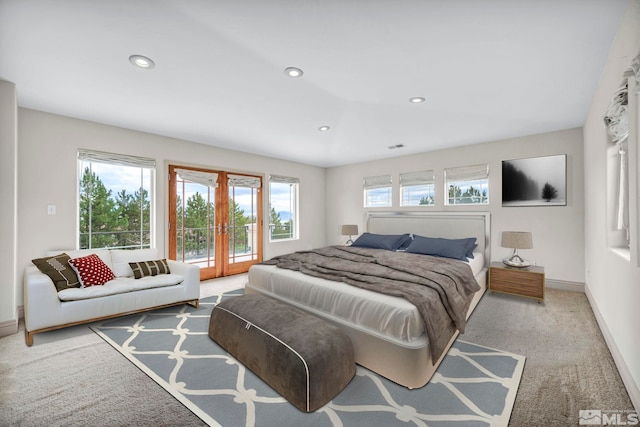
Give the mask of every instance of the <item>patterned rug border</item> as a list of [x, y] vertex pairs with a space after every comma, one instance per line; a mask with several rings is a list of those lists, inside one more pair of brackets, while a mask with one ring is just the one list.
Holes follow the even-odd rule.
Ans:
[[[190, 400], [189, 398], [173, 389], [173, 387], [141, 361], [132, 355], [122, 351], [121, 346], [114, 341], [98, 329], [104, 322], [94, 325], [90, 325], [90, 328], [117, 351], [132, 363], [175, 398], [204, 422], [213, 427], [224, 427]], [[223, 294], [213, 295], [200, 299], [200, 304], [207, 303], [206, 300], [214, 298], [219, 298], [223, 295], [234, 296], [233, 292], [244, 291], [241, 287], [240, 289], [228, 291]], [[243, 295], [239, 293], [237, 296]], [[131, 315], [135, 316], [136, 314]]]
[[[99, 329], [104, 324], [109, 321], [88, 326], [94, 332], [123, 356], [137, 367], [204, 422], [213, 427], [224, 427], [187, 397], [175, 389], [159, 375], [134, 355], [123, 351], [122, 347]], [[518, 354], [464, 341], [458, 338], [455, 342], [466, 344], [510, 356], [517, 361], [513, 377], [505, 383], [509, 385], [503, 411], [499, 416], [494, 416], [491, 426], [507, 426], [511, 415], [523, 373], [526, 357]], [[244, 292], [244, 288], [228, 290], [222, 294], [212, 295], [201, 299], [200, 304], [218, 304], [222, 296], [241, 296]], [[363, 370], [373, 376], [384, 379], [385, 378], [358, 365], [358, 371]], [[432, 382], [438, 374], [437, 370]], [[414, 390], [418, 392], [423, 388]], [[452, 347], [449, 351], [456, 350]]]

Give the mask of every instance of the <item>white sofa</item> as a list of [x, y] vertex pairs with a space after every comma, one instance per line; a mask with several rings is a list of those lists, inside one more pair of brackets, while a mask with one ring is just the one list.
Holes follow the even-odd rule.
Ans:
[[66, 289], [58, 292], [51, 278], [42, 272], [34, 265], [26, 266], [24, 278], [24, 309], [26, 344], [33, 345], [33, 334], [151, 309], [187, 303], [197, 308], [199, 304], [200, 286], [199, 267], [167, 259], [170, 274], [161, 274], [135, 279], [128, 262], [150, 261], [160, 259], [157, 249], [119, 250], [106, 250], [95, 250], [56, 251], [47, 255], [54, 255], [65, 251], [72, 259], [95, 253], [113, 271], [116, 278], [102, 285], [83, 288]]

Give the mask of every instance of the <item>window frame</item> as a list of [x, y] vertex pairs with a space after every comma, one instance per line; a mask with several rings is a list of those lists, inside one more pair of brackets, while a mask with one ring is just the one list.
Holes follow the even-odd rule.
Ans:
[[[479, 164], [468, 166], [445, 168], [443, 173], [444, 177], [445, 206], [461, 206], [484, 205], [489, 205], [490, 200], [489, 189], [489, 164]], [[486, 192], [485, 195], [480, 194], [480, 201], [476, 202], [465, 202], [463, 203], [457, 202], [455, 197], [452, 199], [449, 194], [451, 186], [454, 185], [460, 188], [467, 187], [469, 188], [474, 187], [474, 183], [479, 183], [480, 191]], [[460, 199], [463, 199], [461, 194]]]
[[[436, 191], [435, 184], [435, 177], [433, 169], [413, 172], [400, 173], [399, 178], [400, 194], [400, 198], [399, 202], [401, 207], [428, 207], [435, 206]], [[418, 202], [417, 204], [405, 203], [405, 188], [408, 192], [411, 188], [415, 191], [426, 191], [431, 194], [431, 203], [421, 204]], [[428, 189], [421, 189], [421, 187], [428, 187]], [[407, 197], [408, 201], [411, 200]]]
[[[363, 204], [364, 208], [377, 208], [392, 207], [393, 203], [392, 174], [385, 175], [371, 176], [363, 178]], [[387, 193], [385, 204], [371, 204], [367, 203], [372, 199], [369, 196], [369, 191], [376, 190], [381, 190], [385, 189]]]
[[[77, 178], [76, 183], [77, 187], [76, 216], [76, 248], [81, 249], [132, 249], [151, 248], [155, 247], [156, 201], [155, 187], [156, 163], [154, 159], [136, 156], [81, 149], [77, 150]], [[140, 226], [139, 230], [125, 230], [125, 232], [139, 233], [140, 237], [139, 243], [133, 244], [102, 246], [104, 245], [92, 245], [92, 236], [96, 234], [95, 230], [89, 229], [85, 234], [90, 234], [86, 245], [81, 245], [82, 239], [82, 217], [83, 179], [87, 166], [93, 177], [93, 164], [101, 164], [110, 167], [131, 167], [140, 169], [140, 187], [128, 195], [134, 195], [141, 188], [147, 194], [149, 215], [147, 219], [143, 217], [144, 209], [141, 209]], [[106, 190], [113, 192], [108, 198], [114, 201], [114, 209], [116, 201], [114, 190], [117, 194], [124, 189], [110, 188], [101, 180]], [[143, 196], [140, 200], [142, 208], [147, 203]], [[93, 211], [89, 208], [90, 224], [93, 218]], [[145, 227], [145, 220], [148, 221], [148, 231]], [[148, 242], [143, 238], [148, 232]], [[123, 231], [117, 230], [111, 231], [114, 233]], [[96, 177], [100, 177], [96, 172]]]
[[[268, 218], [268, 237], [270, 243], [299, 240], [299, 202], [300, 182], [299, 178], [277, 175], [269, 175], [269, 198], [267, 218]], [[274, 193], [272, 184], [283, 185], [290, 185], [289, 198], [290, 219], [286, 221], [291, 222], [290, 231], [289, 230], [290, 237], [278, 238], [274, 238], [273, 232], [278, 225], [271, 223], [272, 218], [271, 211], [274, 204], [272, 197]], [[273, 208], [276, 213], [278, 212]]]

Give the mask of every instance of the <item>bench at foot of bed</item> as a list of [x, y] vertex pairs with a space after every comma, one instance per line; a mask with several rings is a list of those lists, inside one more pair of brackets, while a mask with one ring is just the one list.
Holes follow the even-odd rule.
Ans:
[[253, 294], [228, 299], [215, 306], [211, 315], [209, 327], [209, 336], [297, 408], [305, 412], [315, 411], [333, 399], [353, 378], [356, 368], [351, 340], [341, 329], [301, 310], [263, 295]]

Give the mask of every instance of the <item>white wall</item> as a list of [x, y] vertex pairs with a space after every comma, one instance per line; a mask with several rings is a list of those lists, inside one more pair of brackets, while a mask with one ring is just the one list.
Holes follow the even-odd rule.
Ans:
[[[474, 210], [491, 212], [491, 248], [492, 260], [500, 260], [510, 254], [512, 250], [500, 247], [501, 232], [508, 230], [529, 231], [533, 233], [534, 249], [520, 251], [521, 255], [533, 262], [544, 267], [548, 279], [566, 282], [584, 283], [584, 225], [584, 203], [582, 133], [581, 128], [561, 131], [419, 154], [332, 168], [327, 170], [327, 242], [340, 243], [345, 240], [340, 234], [340, 225], [348, 223], [358, 224], [360, 232], [364, 231], [364, 216], [362, 179], [366, 176], [391, 174], [393, 181], [394, 206], [383, 210], [455, 211]], [[544, 207], [501, 207], [501, 161], [505, 160], [552, 155], [567, 154], [567, 205]], [[490, 168], [489, 189], [489, 206], [444, 206], [443, 168], [479, 164], [488, 163]], [[432, 207], [411, 208], [399, 207], [398, 173], [434, 169], [436, 180], [436, 205]]]
[[0, 281], [0, 337], [17, 332], [18, 326], [18, 319], [16, 307], [16, 290], [14, 284], [17, 280], [16, 265], [16, 240], [17, 214], [17, 113], [16, 88], [13, 83], [0, 80], [0, 180], [1, 184], [0, 189], [0, 237], [0, 269], [3, 273], [4, 279]]
[[587, 191], [585, 199], [585, 246], [586, 290], [595, 313], [636, 408], [640, 409], [640, 295], [640, 260], [638, 252], [640, 179], [638, 169], [640, 162], [638, 146], [638, 97], [631, 88], [629, 100], [636, 122], [631, 119], [630, 142], [629, 170], [630, 174], [630, 220], [632, 236], [632, 246], [628, 257], [623, 257], [607, 246], [607, 235], [612, 222], [607, 219], [613, 214], [603, 201], [608, 190], [607, 181], [616, 178], [607, 175], [607, 149], [610, 145], [602, 119], [613, 94], [621, 83], [623, 74], [634, 57], [640, 53], [640, 0], [632, 0], [611, 51], [597, 91], [592, 101], [584, 127], [585, 173], [584, 180]]
[[[83, 148], [155, 158], [157, 166], [155, 193], [157, 214], [156, 246], [166, 252], [168, 241], [166, 225], [168, 221], [167, 190], [168, 163], [190, 165], [237, 172], [248, 172], [263, 175], [264, 218], [268, 219], [268, 174], [275, 174], [300, 178], [300, 240], [269, 243], [266, 233], [263, 256], [267, 259], [279, 254], [325, 245], [325, 211], [324, 206], [325, 184], [325, 169], [169, 138], [22, 108], [18, 112], [18, 135], [19, 213], [17, 265], [19, 274], [17, 286], [18, 305], [22, 304], [22, 272], [33, 258], [40, 257], [50, 250], [75, 248], [77, 244], [77, 149]], [[47, 215], [47, 207], [51, 204], [57, 207], [57, 215]]]

